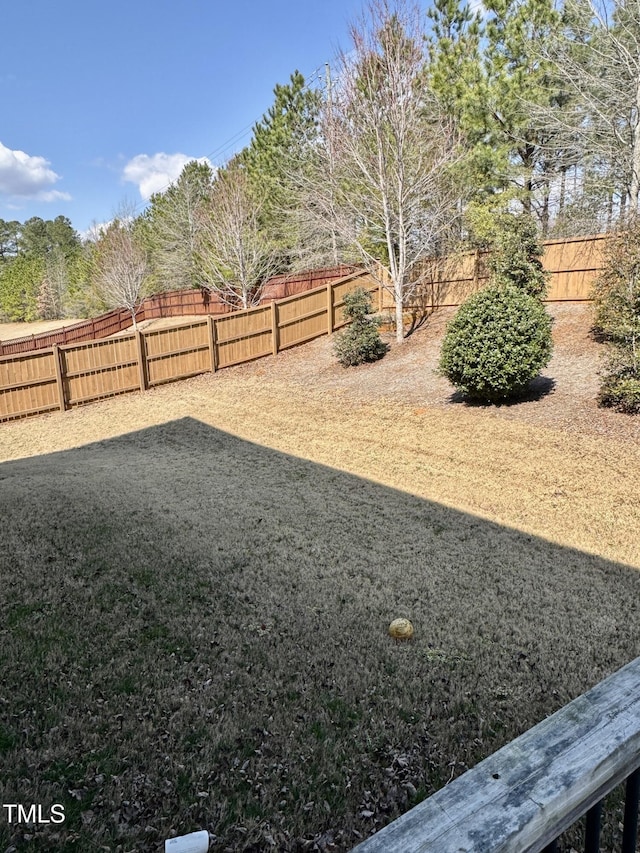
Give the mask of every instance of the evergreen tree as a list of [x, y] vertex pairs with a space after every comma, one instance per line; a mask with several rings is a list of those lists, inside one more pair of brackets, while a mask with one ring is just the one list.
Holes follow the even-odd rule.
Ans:
[[535, 222], [531, 216], [524, 213], [518, 215], [504, 213], [496, 219], [488, 265], [491, 272], [492, 282], [497, 285], [512, 285], [532, 296], [542, 299], [546, 292], [548, 284], [548, 275], [544, 270], [541, 258], [544, 250], [539, 238]]
[[487, 107], [491, 122], [490, 139], [497, 150], [501, 151], [509, 166], [503, 177], [517, 189], [524, 211], [541, 213], [539, 191], [548, 185], [548, 173], [546, 160], [548, 139], [545, 130], [532, 121], [529, 103], [534, 102], [549, 105], [558, 97], [559, 89], [550, 63], [542, 61], [531, 47], [548, 39], [558, 23], [558, 16], [550, 0], [487, 0], [486, 6], [490, 14], [487, 22], [485, 59], [488, 93]]
[[435, 0], [428, 13], [432, 23], [428, 41], [429, 62], [428, 71], [430, 84], [448, 116], [452, 118], [464, 143], [465, 151], [456, 169], [465, 180], [461, 183], [465, 188], [463, 205], [484, 203], [505, 186], [500, 176], [506, 171], [504, 152], [494, 146], [491, 136], [492, 123], [488, 108], [488, 85], [483, 63], [481, 47], [485, 28], [479, 13], [472, 14], [468, 3], [459, 0]]
[[19, 221], [6, 221], [0, 219], [0, 264], [8, 261], [16, 256], [18, 249], [18, 237], [20, 226]]
[[77, 250], [79, 245], [79, 238], [68, 218], [60, 215], [53, 220], [44, 220], [39, 217], [32, 217], [19, 227], [18, 248], [20, 252], [26, 255], [43, 259], [50, 255], [57, 250], [66, 258], [70, 258]]
[[302, 74], [297, 70], [291, 75], [289, 83], [276, 85], [274, 92], [274, 103], [258, 123], [254, 126], [252, 140], [239, 157], [245, 167], [256, 198], [261, 199], [260, 226], [266, 233], [266, 238], [279, 246], [283, 265], [288, 266], [290, 252], [295, 248], [298, 239], [290, 212], [296, 201], [294, 189], [296, 172], [303, 167], [308, 153], [308, 147], [315, 137], [320, 105], [319, 93], [308, 88]]
[[358, 365], [378, 360], [384, 356], [388, 348], [381, 338], [379, 331], [379, 324], [373, 317], [369, 316], [371, 311], [371, 296], [364, 288], [359, 287], [344, 296], [344, 316], [352, 322], [345, 329], [337, 334], [334, 343], [334, 351], [341, 364], [345, 367]]
[[9, 262], [0, 265], [0, 313], [10, 322], [31, 321], [38, 319], [38, 294], [45, 275], [45, 267], [43, 259], [37, 256], [29, 256], [21, 254]]
[[162, 193], [152, 195], [149, 207], [141, 218], [140, 229], [149, 250], [154, 290], [189, 289], [200, 285], [197, 262], [199, 213], [209, 194], [214, 178], [213, 169], [206, 163], [192, 161], [185, 166], [178, 180]]

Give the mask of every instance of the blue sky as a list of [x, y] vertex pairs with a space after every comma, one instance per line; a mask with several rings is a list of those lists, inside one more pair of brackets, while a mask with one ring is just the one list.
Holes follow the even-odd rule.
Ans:
[[0, 61], [0, 218], [23, 221], [35, 215], [49, 220], [60, 214], [68, 216], [77, 230], [84, 233], [92, 224], [109, 221], [122, 203], [136, 204], [141, 212], [150, 193], [164, 187], [189, 159], [205, 157], [218, 166], [250, 140], [250, 128], [272, 104], [275, 83], [285, 83], [296, 68], [308, 78], [333, 58], [338, 47], [348, 48], [348, 23], [361, 12], [362, 0], [228, 0], [111, 0], [106, 4], [88, 0], [22, 0], [3, 4]]

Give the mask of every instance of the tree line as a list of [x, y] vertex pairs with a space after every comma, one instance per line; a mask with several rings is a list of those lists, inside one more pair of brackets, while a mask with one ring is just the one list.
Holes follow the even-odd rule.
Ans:
[[399, 340], [402, 336], [402, 308], [424, 272], [424, 257], [450, 252], [457, 247], [491, 247], [499, 237], [501, 216], [516, 213], [533, 221], [540, 237], [593, 233], [616, 228], [637, 213], [640, 186], [640, 0], [486, 0], [481, 11], [473, 12], [465, 0], [434, 0], [426, 12], [404, 0], [372, 0], [350, 29], [350, 46], [328, 66], [324, 82], [311, 87], [297, 70], [286, 84], [275, 86], [273, 105], [254, 127], [249, 145], [218, 169], [193, 160], [169, 189], [153, 196], [142, 215], [123, 212], [90, 239], [81, 241], [65, 216], [50, 221], [0, 222], [0, 314], [9, 319], [86, 315], [118, 305], [134, 310], [146, 293], [179, 288], [206, 287], [241, 308], [257, 301], [261, 282], [273, 274], [341, 262], [364, 263], [381, 275], [395, 297]]

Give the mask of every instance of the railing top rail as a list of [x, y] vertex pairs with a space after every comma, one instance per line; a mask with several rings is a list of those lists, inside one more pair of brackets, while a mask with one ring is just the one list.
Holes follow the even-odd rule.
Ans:
[[489, 757], [356, 847], [353, 853], [522, 853], [539, 853], [605, 795], [640, 766], [640, 657], [633, 661]]
[[[279, 304], [283, 304], [288, 302], [297, 301], [305, 297], [319, 292], [326, 291], [328, 281], [318, 286], [297, 294], [273, 300]], [[362, 269], [358, 269], [338, 279], [331, 281], [332, 287], [369, 274], [368, 270]]]

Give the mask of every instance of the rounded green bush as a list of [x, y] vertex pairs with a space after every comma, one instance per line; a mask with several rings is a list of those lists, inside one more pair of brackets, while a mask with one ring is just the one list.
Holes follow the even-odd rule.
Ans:
[[447, 328], [441, 352], [439, 371], [454, 385], [472, 399], [487, 402], [500, 402], [520, 395], [530, 382], [549, 361], [552, 353], [551, 320], [540, 301], [513, 285], [499, 286], [494, 284], [469, 298], [460, 308]]
[[334, 351], [339, 361], [344, 367], [357, 366], [366, 362], [373, 362], [383, 357], [387, 350], [387, 346], [380, 337], [377, 320], [368, 315], [371, 308], [371, 300], [367, 291], [360, 287], [344, 296], [344, 315], [352, 322], [344, 330], [336, 335], [334, 343]]

